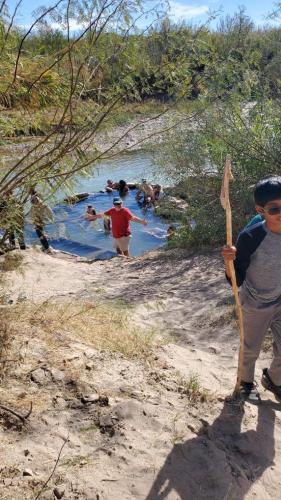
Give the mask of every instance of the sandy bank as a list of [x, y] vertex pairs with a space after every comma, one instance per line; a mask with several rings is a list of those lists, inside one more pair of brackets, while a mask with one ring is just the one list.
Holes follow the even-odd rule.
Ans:
[[[131, 357], [91, 347], [90, 342], [52, 327], [45, 336], [35, 321], [30, 332], [24, 328], [15, 334], [13, 358], [20, 352], [19, 361], [10, 363], [0, 388], [0, 401], [24, 412], [33, 401], [33, 411], [25, 426], [3, 411], [0, 421], [2, 499], [34, 498], [51, 472], [64, 439], [68, 439], [55, 472], [42, 497], [52, 499], [55, 486], [64, 492], [64, 498], [96, 500], [166, 499], [171, 500], [278, 499], [280, 494], [281, 446], [280, 406], [261, 390], [264, 403], [260, 409], [246, 404], [244, 410], [224, 403], [224, 398], [234, 387], [237, 359], [237, 333], [233, 315], [229, 289], [225, 285], [220, 258], [216, 252], [206, 255], [191, 255], [183, 251], [156, 251], [139, 258], [125, 259], [120, 258], [90, 264], [60, 255], [49, 256], [35, 250], [25, 252], [24, 274], [6, 272], [6, 298], [22, 304], [50, 299], [63, 303], [83, 301], [105, 304], [108, 309], [119, 303], [127, 309], [130, 320], [136, 328], [152, 328], [157, 337], [166, 341], [147, 358]], [[264, 352], [258, 365], [257, 380], [262, 366], [267, 365], [270, 352]], [[85, 402], [85, 395], [98, 395], [89, 403]], [[31, 469], [32, 475], [23, 477], [24, 469]], [[2, 309], [15, 306], [3, 304]], [[108, 405], [101, 397], [108, 397]], [[99, 326], [93, 324], [93, 333]]]

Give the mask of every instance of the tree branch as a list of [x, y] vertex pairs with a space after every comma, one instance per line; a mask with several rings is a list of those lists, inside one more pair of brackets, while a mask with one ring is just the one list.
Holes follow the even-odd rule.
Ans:
[[38, 500], [38, 499], [41, 495], [50, 481], [54, 474], [60, 459], [63, 449], [69, 440], [69, 433], [67, 437], [64, 441], [59, 451], [59, 453], [52, 471], [50, 475], [39, 492], [36, 496], [34, 500]]
[[19, 419], [24, 423], [28, 418], [31, 415], [33, 406], [32, 402], [31, 402], [29, 411], [28, 412], [26, 415], [22, 415], [17, 412], [14, 410], [4, 405], [0, 404], [0, 409], [1, 409], [9, 413], [10, 413], [15, 416]]

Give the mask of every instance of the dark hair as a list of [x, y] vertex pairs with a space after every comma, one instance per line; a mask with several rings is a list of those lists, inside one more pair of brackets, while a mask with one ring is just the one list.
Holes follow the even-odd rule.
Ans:
[[121, 190], [125, 188], [127, 184], [126, 185], [126, 181], [122, 180], [120, 180], [119, 183], [119, 189], [121, 189]]
[[90, 211], [92, 215], [96, 215], [96, 211], [93, 207], [92, 205], [87, 205], [87, 209], [90, 210]]
[[254, 191], [254, 199], [256, 204], [263, 207], [269, 202], [274, 200], [281, 199], [281, 176], [277, 176], [271, 175], [273, 176], [267, 176], [259, 181], [255, 186]]

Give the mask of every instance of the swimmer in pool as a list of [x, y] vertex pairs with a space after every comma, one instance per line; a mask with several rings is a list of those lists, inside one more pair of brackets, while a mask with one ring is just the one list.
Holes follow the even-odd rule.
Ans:
[[[85, 217], [86, 215], [86, 219], [91, 220], [96, 220], [92, 218], [92, 216], [95, 216], [96, 215], [96, 211], [92, 205], [88, 205], [87, 207]], [[91, 217], [91, 219], [89, 219], [89, 217], [90, 215]]]
[[121, 198], [127, 195], [129, 190], [128, 186], [125, 180], [120, 180], [119, 182], [119, 186], [118, 191], [119, 189], [119, 195]]
[[[86, 211], [86, 219], [89, 220], [93, 221], [97, 220], [98, 217], [96, 217], [96, 211], [93, 207], [92, 205], [88, 205]], [[110, 218], [108, 217], [104, 217], [103, 223], [104, 229], [105, 232], [108, 233], [110, 232], [111, 228]]]
[[174, 225], [170, 225], [167, 230], [167, 240], [171, 240], [175, 235], [176, 233], [176, 227]]
[[107, 182], [107, 184], [105, 188], [106, 192], [110, 193], [114, 190], [120, 189], [119, 188], [119, 183], [114, 182], [110, 179], [108, 179]]
[[152, 185], [148, 183], [146, 179], [142, 179], [142, 181], [141, 185], [140, 185], [137, 193], [136, 194], [136, 200], [140, 202], [143, 197], [143, 202], [144, 204], [152, 202], [153, 204], [154, 200], [154, 191]]

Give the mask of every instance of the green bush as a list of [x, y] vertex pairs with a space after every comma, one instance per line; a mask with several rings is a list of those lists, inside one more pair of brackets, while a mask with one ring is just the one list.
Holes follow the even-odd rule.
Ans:
[[169, 176], [181, 185], [184, 183], [187, 196], [188, 207], [184, 215], [187, 221], [196, 221], [195, 229], [189, 231], [183, 226], [175, 240], [181, 245], [195, 247], [216, 246], [225, 242], [225, 214], [220, 203], [220, 192], [226, 155], [230, 153], [232, 160], [232, 169], [234, 180], [230, 184], [230, 194], [232, 210], [233, 228], [233, 239], [235, 240], [239, 232], [254, 214], [253, 187], [258, 180], [269, 174], [280, 174], [281, 166], [280, 152], [281, 148], [281, 107], [270, 100], [264, 100], [247, 106], [236, 99], [214, 106], [200, 116], [200, 122], [192, 130], [184, 128], [179, 132], [172, 134], [164, 152], [163, 165]]

